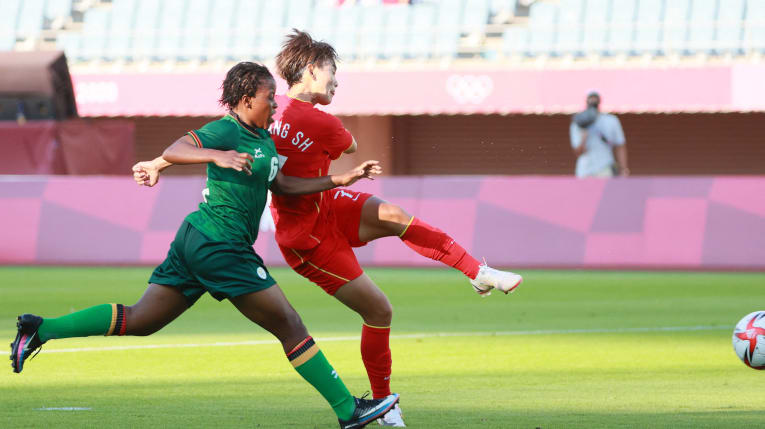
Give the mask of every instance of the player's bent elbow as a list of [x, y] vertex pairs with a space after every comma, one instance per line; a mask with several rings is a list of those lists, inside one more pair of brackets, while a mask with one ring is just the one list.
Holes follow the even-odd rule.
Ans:
[[355, 139], [354, 137], [351, 144], [343, 153], [348, 154], [350, 154], [356, 152], [357, 148], [357, 143]]

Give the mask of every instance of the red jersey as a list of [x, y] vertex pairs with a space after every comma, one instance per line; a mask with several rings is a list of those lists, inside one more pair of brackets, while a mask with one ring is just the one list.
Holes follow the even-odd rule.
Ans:
[[[319, 110], [310, 103], [282, 96], [278, 101], [279, 106], [269, 130], [283, 164], [281, 170], [284, 175], [308, 178], [319, 177], [327, 175], [331, 161], [340, 157], [342, 153], [352, 145], [353, 139], [351, 134], [335, 116]], [[276, 242], [282, 246], [297, 249], [309, 249], [314, 247], [324, 238], [324, 228], [328, 220], [328, 212], [329, 191], [305, 195], [272, 195], [273, 214], [276, 226]]]

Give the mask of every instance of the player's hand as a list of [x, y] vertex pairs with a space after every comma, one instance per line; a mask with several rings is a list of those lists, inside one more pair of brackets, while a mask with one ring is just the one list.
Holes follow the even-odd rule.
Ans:
[[132, 167], [133, 177], [138, 185], [152, 187], [158, 182], [160, 174], [159, 168], [151, 161], [143, 161], [136, 164]]
[[249, 153], [240, 153], [234, 150], [230, 150], [228, 151], [220, 151], [214, 160], [215, 165], [224, 168], [230, 168], [238, 171], [242, 171], [249, 175], [252, 175], [251, 164], [254, 159]]
[[355, 168], [345, 173], [338, 175], [333, 175], [332, 178], [333, 183], [338, 186], [348, 186], [363, 178], [374, 180], [374, 175], [378, 175], [382, 173], [382, 169], [377, 160], [369, 160], [364, 162]]

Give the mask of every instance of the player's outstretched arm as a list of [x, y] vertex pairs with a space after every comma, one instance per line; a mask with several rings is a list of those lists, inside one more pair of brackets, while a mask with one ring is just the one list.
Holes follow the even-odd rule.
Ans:
[[378, 161], [373, 160], [369, 160], [364, 162], [355, 168], [341, 174], [326, 176], [315, 178], [302, 178], [284, 175], [279, 171], [271, 186], [271, 191], [276, 194], [289, 194], [293, 195], [315, 193], [341, 186], [348, 186], [363, 178], [374, 180], [373, 176], [381, 173], [382, 171]]
[[251, 175], [251, 164], [253, 160], [252, 154], [244, 153], [240, 153], [234, 150], [223, 151], [214, 149], [203, 148], [197, 147], [188, 135], [185, 135], [176, 141], [163, 152], [162, 157], [165, 160], [173, 164], [203, 164], [211, 162], [222, 168], [230, 168]]

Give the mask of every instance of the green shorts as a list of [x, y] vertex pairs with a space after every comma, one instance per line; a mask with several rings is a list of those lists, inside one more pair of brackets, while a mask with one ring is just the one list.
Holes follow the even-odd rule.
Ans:
[[185, 296], [191, 306], [207, 291], [219, 301], [266, 289], [277, 283], [268, 272], [261, 257], [246, 243], [223, 242], [211, 240], [185, 220], [178, 231], [165, 260], [152, 273], [149, 282], [178, 288]]

